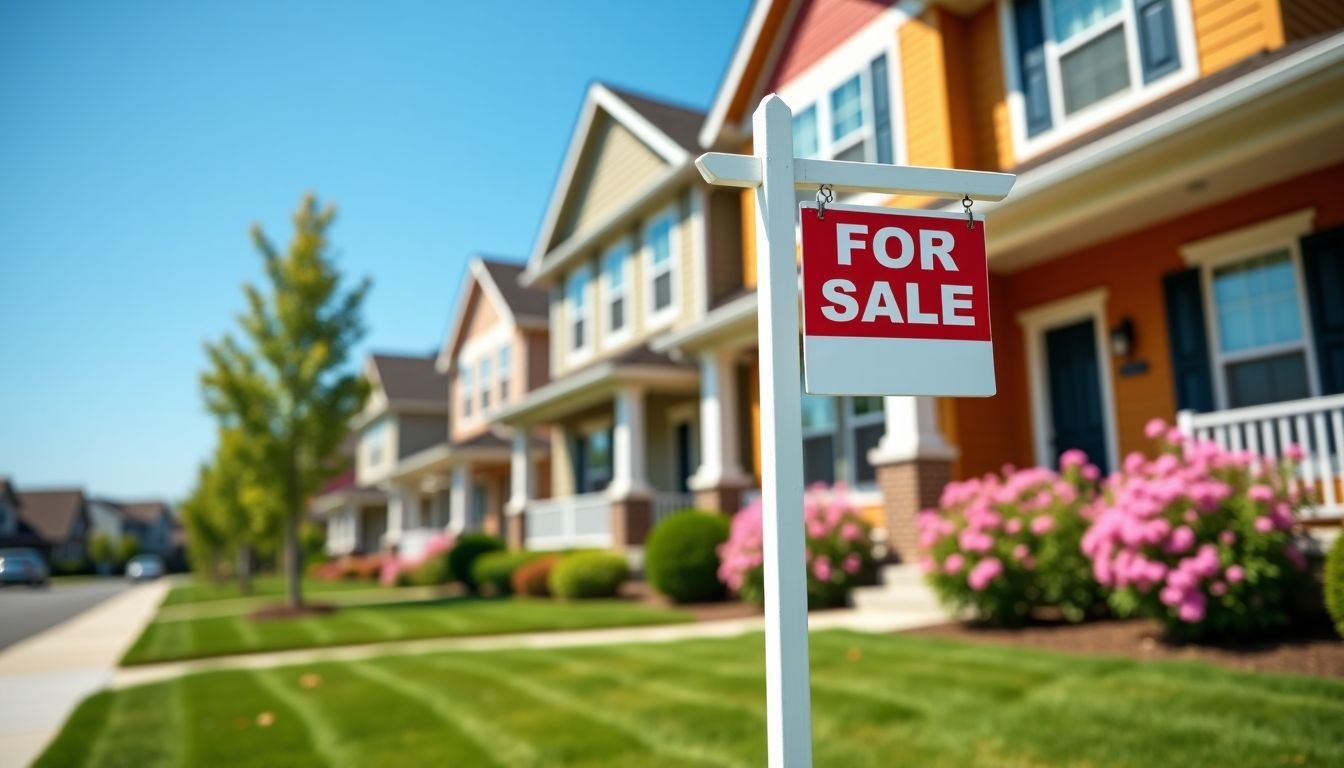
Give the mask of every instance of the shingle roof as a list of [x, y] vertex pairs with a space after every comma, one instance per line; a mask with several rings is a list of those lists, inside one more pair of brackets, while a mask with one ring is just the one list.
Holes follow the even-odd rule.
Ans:
[[373, 354], [372, 359], [384, 392], [389, 400], [446, 401], [448, 394], [448, 379], [436, 371], [433, 356], [403, 356], [383, 354]]
[[526, 288], [520, 284], [519, 277], [525, 268], [525, 264], [491, 259], [482, 257], [480, 261], [496, 285], [504, 300], [515, 317], [524, 316], [546, 318], [548, 314], [548, 296], [545, 290]]
[[624, 101], [633, 109], [679, 145], [691, 153], [698, 154], [700, 150], [698, 135], [706, 117], [703, 111], [657, 99], [604, 83], [603, 85]]
[[59, 543], [68, 539], [74, 524], [81, 514], [84, 504], [83, 492], [79, 489], [57, 489], [40, 491], [24, 491], [19, 493], [20, 502], [19, 515], [22, 520], [47, 543]]
[[158, 501], [149, 501], [145, 502], [121, 503], [116, 504], [122, 511], [124, 517], [132, 521], [148, 525], [156, 524], [163, 513], [168, 511], [167, 505]]

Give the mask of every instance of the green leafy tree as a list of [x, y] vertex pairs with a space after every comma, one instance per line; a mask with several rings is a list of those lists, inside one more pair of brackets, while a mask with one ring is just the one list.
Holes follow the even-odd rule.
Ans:
[[206, 402], [226, 430], [236, 430], [245, 442], [253, 482], [277, 504], [283, 536], [289, 605], [302, 605], [302, 556], [299, 529], [308, 498], [339, 468], [335, 458], [348, 422], [362, 406], [366, 393], [365, 383], [349, 365], [354, 346], [365, 334], [359, 310], [371, 285], [367, 278], [347, 290], [330, 252], [328, 233], [336, 215], [332, 206], [321, 207], [315, 197], [308, 194], [293, 217], [294, 234], [285, 252], [278, 251], [257, 225], [251, 235], [264, 263], [266, 286], [244, 285], [248, 309], [238, 317], [242, 335], [229, 334], [217, 343], [206, 345], [210, 364], [202, 379]]
[[110, 535], [103, 531], [97, 531], [90, 539], [88, 547], [88, 555], [91, 561], [99, 566], [106, 566], [111, 564], [115, 556], [113, 540]]
[[117, 546], [117, 553], [116, 560], [123, 565], [133, 557], [139, 553], [140, 547], [138, 538], [132, 534], [124, 534], [118, 539]]
[[246, 436], [239, 429], [220, 429], [214, 460], [200, 468], [196, 487], [184, 507], [184, 515], [189, 527], [197, 530], [197, 542], [206, 566], [217, 571], [222, 561], [231, 553], [234, 559], [233, 572], [243, 594], [252, 592], [252, 571], [257, 541], [276, 537], [283, 513], [272, 490], [264, 484], [255, 469], [258, 458]]
[[228, 549], [227, 536], [212, 513], [213, 507], [210, 501], [211, 465], [203, 464], [199, 467], [196, 484], [189, 495], [179, 507], [186, 536], [186, 545], [190, 566], [193, 572], [221, 583], [223, 578], [221, 563]]

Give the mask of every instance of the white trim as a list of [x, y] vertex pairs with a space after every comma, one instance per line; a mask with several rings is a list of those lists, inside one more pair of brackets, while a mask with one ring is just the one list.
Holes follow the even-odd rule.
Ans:
[[[1044, 27], [1047, 82], [1051, 105], [1051, 127], [1033, 137], [1027, 137], [1025, 103], [1018, 63], [1015, 23], [1011, 0], [996, 0], [1002, 39], [1001, 54], [1015, 160], [1018, 164], [1045, 152], [1198, 79], [1199, 65], [1190, 0], [1171, 0], [1180, 67], [1150, 84], [1144, 84], [1133, 0], [1124, 0], [1124, 10], [1114, 19], [1110, 19], [1062, 44], [1054, 41], [1052, 15], [1048, 0], [1043, 0], [1041, 9]], [[1071, 115], [1065, 115], [1059, 62], [1063, 55], [1106, 31], [1112, 30], [1117, 22], [1125, 25], [1126, 53], [1130, 79], [1128, 88], [1081, 109]]]
[[1036, 464], [1049, 467], [1055, 463], [1051, 437], [1052, 430], [1049, 403], [1049, 383], [1044, 336], [1047, 331], [1090, 319], [1094, 325], [1099, 384], [1101, 389], [1105, 441], [1111, 468], [1120, 466], [1122, 459], [1119, 453], [1106, 307], [1108, 292], [1106, 288], [1098, 288], [1019, 312], [1015, 318], [1023, 330], [1026, 342], [1032, 411], [1033, 438]]
[[746, 72], [746, 68], [757, 46], [768, 13], [773, 4], [773, 0], [756, 0], [735, 49], [728, 68], [716, 94], [713, 104], [698, 137], [702, 147], [711, 147], [717, 140], [726, 120], [728, 108]]
[[[466, 329], [468, 301], [473, 283], [480, 285], [483, 293], [494, 305], [502, 321], [501, 325], [508, 333], [520, 324], [520, 319], [505, 299], [493, 277], [485, 266], [485, 258], [473, 255], [469, 262], [465, 277], [459, 290], [454, 312], [454, 317], [444, 342], [435, 361], [436, 370], [445, 375], [451, 371], [454, 362], [453, 349]], [[517, 264], [500, 259], [492, 262], [513, 266]], [[463, 352], [476, 340], [468, 339], [463, 344]]]
[[[1199, 269], [1208, 340], [1209, 363], [1212, 371], [1216, 406], [1221, 411], [1229, 408], [1226, 374], [1226, 365], [1297, 351], [1303, 352], [1309, 396], [1320, 396], [1320, 386], [1314, 339], [1301, 255], [1300, 238], [1313, 232], [1315, 208], [1306, 208], [1248, 226], [1182, 245], [1179, 250], [1184, 261]], [[1296, 341], [1277, 343], [1228, 353], [1222, 350], [1221, 335], [1213, 286], [1213, 272], [1220, 267], [1280, 251], [1288, 252], [1293, 274], [1302, 336]]]
[[[642, 225], [641, 248], [643, 292], [644, 301], [643, 306], [645, 314], [643, 332], [647, 335], [655, 332], [672, 323], [680, 315], [683, 289], [680, 283], [682, 278], [683, 238], [683, 220], [678, 199], [674, 201], [649, 217]], [[668, 239], [669, 253], [666, 267], [656, 275], [651, 232], [655, 226], [665, 220], [669, 223]], [[661, 309], [655, 307], [655, 279], [665, 273], [670, 277], [670, 303]]]
[[509, 341], [513, 336], [513, 329], [501, 323], [483, 334], [470, 338], [463, 342], [454, 363], [454, 367], [465, 359], [474, 359], [484, 355], [486, 350], [492, 350]]

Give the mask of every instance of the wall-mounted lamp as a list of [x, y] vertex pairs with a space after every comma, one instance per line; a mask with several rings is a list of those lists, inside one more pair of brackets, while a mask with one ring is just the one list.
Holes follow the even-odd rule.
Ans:
[[1110, 330], [1110, 345], [1114, 356], [1128, 359], [1133, 354], [1135, 339], [1135, 334], [1133, 322], [1129, 317], [1124, 317], [1117, 325]]

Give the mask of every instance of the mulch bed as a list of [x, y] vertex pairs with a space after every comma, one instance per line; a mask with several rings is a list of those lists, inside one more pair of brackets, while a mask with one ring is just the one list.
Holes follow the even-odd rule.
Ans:
[[757, 607], [740, 601], [732, 600], [720, 602], [685, 604], [676, 604], [650, 587], [645, 581], [629, 581], [622, 585], [620, 593], [622, 597], [657, 607], [679, 610], [690, 614], [696, 622], [701, 622], [748, 617], [761, 615], [762, 611]]
[[1155, 660], [1204, 661], [1235, 670], [1326, 677], [1344, 678], [1344, 642], [1332, 630], [1327, 619], [1300, 622], [1281, 636], [1246, 642], [1212, 644], [1174, 643], [1163, 640], [1160, 624], [1152, 620], [1100, 621], [1075, 625], [1059, 624], [1036, 624], [1017, 629], [993, 629], [965, 623], [953, 623], [911, 630], [907, 634], [1003, 645], [1025, 646], [1060, 651], [1128, 656], [1142, 661]]

